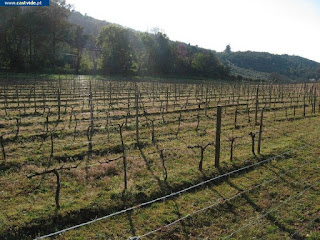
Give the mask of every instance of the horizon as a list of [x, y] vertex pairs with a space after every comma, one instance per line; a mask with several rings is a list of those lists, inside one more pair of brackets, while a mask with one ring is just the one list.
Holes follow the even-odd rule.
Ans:
[[[125, 0], [100, 2], [98, 8], [95, 0], [89, 2], [81, 0], [67, 0], [67, 3], [72, 5], [74, 10], [97, 19], [117, 24], [143, 32], [150, 32], [151, 29], [156, 28], [167, 34], [170, 40], [183, 42], [219, 52], [223, 51], [229, 43], [233, 52], [242, 51], [267, 52], [280, 55], [284, 54], [303, 57], [320, 63], [320, 48], [318, 42], [320, 35], [318, 28], [320, 24], [320, 3], [315, 0], [309, 0], [302, 2], [298, 0], [267, 1], [263, 0], [259, 1], [245, 0], [240, 3], [235, 0], [228, 0], [223, 2], [203, 0], [201, 5], [191, 5], [192, 1], [178, 1], [171, 3], [170, 8], [166, 8], [168, 0], [153, 5], [146, 0], [129, 1]], [[213, 13], [211, 9], [220, 9]], [[214, 31], [208, 31], [211, 26]]]

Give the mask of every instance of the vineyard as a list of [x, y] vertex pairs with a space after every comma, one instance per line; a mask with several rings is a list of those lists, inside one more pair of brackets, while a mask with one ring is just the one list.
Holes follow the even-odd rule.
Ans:
[[216, 82], [182, 83], [150, 81], [140, 82], [123, 80], [109, 81], [86, 77], [58, 77], [54, 78], [9, 78], [0, 80], [0, 210], [0, 239], [30, 239], [40, 237], [54, 237], [58, 239], [169, 239], [320, 239], [320, 171], [319, 151], [320, 115], [320, 84], [256, 84]]

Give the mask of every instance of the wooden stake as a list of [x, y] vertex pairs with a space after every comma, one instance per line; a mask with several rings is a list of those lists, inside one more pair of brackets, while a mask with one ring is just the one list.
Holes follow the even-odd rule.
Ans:
[[259, 133], [258, 144], [258, 154], [260, 154], [261, 146], [262, 137], [263, 127], [263, 119], [264, 107], [261, 112], [260, 123]]
[[220, 159], [220, 144], [221, 126], [221, 120], [222, 110], [222, 106], [217, 106], [217, 118], [216, 133], [215, 150], [215, 167], [219, 167]]

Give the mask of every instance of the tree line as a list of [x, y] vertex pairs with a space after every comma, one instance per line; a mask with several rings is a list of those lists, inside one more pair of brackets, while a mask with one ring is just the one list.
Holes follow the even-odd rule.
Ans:
[[214, 51], [204, 49], [184, 43], [170, 41], [167, 35], [159, 31], [154, 31], [153, 33], [139, 32], [113, 24], [102, 27], [97, 37], [90, 34], [85, 34], [82, 26], [70, 23], [69, 18], [72, 13], [71, 7], [63, 0], [52, 0], [49, 7], [26, 7], [0, 8], [0, 58], [2, 71], [60, 73], [91, 74], [118, 75], [145, 75], [158, 76], [171, 75], [184, 76], [188, 75], [221, 78], [230, 76], [230, 68], [220, 62]]

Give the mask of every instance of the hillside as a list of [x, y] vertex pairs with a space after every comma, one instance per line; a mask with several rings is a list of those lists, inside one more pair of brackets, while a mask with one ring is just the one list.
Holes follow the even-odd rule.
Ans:
[[97, 37], [100, 31], [101, 27], [110, 25], [112, 23], [110, 23], [106, 21], [99, 20], [92, 17], [86, 15], [82, 15], [81, 13], [76, 11], [72, 11], [69, 17], [69, 22], [73, 24], [82, 26], [84, 34], [91, 35], [95, 38]]
[[[296, 81], [303, 81], [310, 79], [317, 78], [317, 70], [319, 73], [319, 63], [308, 59], [297, 56], [281, 55], [277, 55], [264, 52], [259, 52], [248, 51], [244, 52], [216, 53], [216, 54], [224, 64], [230, 67], [232, 76], [241, 76], [243, 78], [247, 78], [256, 80], [261, 79], [267, 80]], [[95, 39], [98, 35], [101, 27], [110, 25], [111, 23], [93, 18], [88, 16], [85, 16], [74, 10], [68, 20], [73, 24], [77, 24], [83, 27], [85, 34], [92, 35]], [[181, 45], [188, 46], [187, 43], [176, 42], [169, 40], [171, 46], [177, 43]], [[211, 52], [211, 50], [197, 48], [202, 52]]]
[[[236, 80], [256, 80], [295, 81], [305, 81], [309, 79], [317, 79], [320, 75], [319, 63], [298, 56], [278, 55], [261, 52], [228, 52], [218, 53], [211, 49], [206, 49], [186, 43], [172, 40], [166, 34], [159, 32], [141, 32], [115, 24], [84, 15], [76, 11], [71, 11], [67, 5], [53, 1], [57, 8], [1, 9], [2, 23], [0, 27], [0, 45], [7, 48], [0, 48], [1, 71], [11, 72], [68, 73], [115, 75], [160, 76], [190, 77], [195, 79], [204, 77], [213, 79]], [[29, 25], [37, 26], [36, 28], [27, 30]], [[52, 34], [59, 37], [52, 41]], [[83, 28], [76, 28], [77, 24]]]
[[271, 74], [269, 73], [261, 72], [250, 69], [244, 68], [239, 67], [227, 60], [225, 60], [225, 64], [229, 66], [230, 68], [230, 74], [237, 77], [238, 79], [249, 78], [247, 79], [260, 80], [268, 80], [271, 78]]
[[277, 73], [281, 75], [285, 78], [288, 78], [294, 80], [302, 80], [316, 78], [316, 74], [319, 68], [319, 63], [308, 59], [297, 56], [281, 55], [272, 54], [264, 52], [257, 52], [247, 51], [245, 52], [217, 53], [223, 63], [230, 64], [232, 69], [240, 68], [262, 73], [274, 74]]

